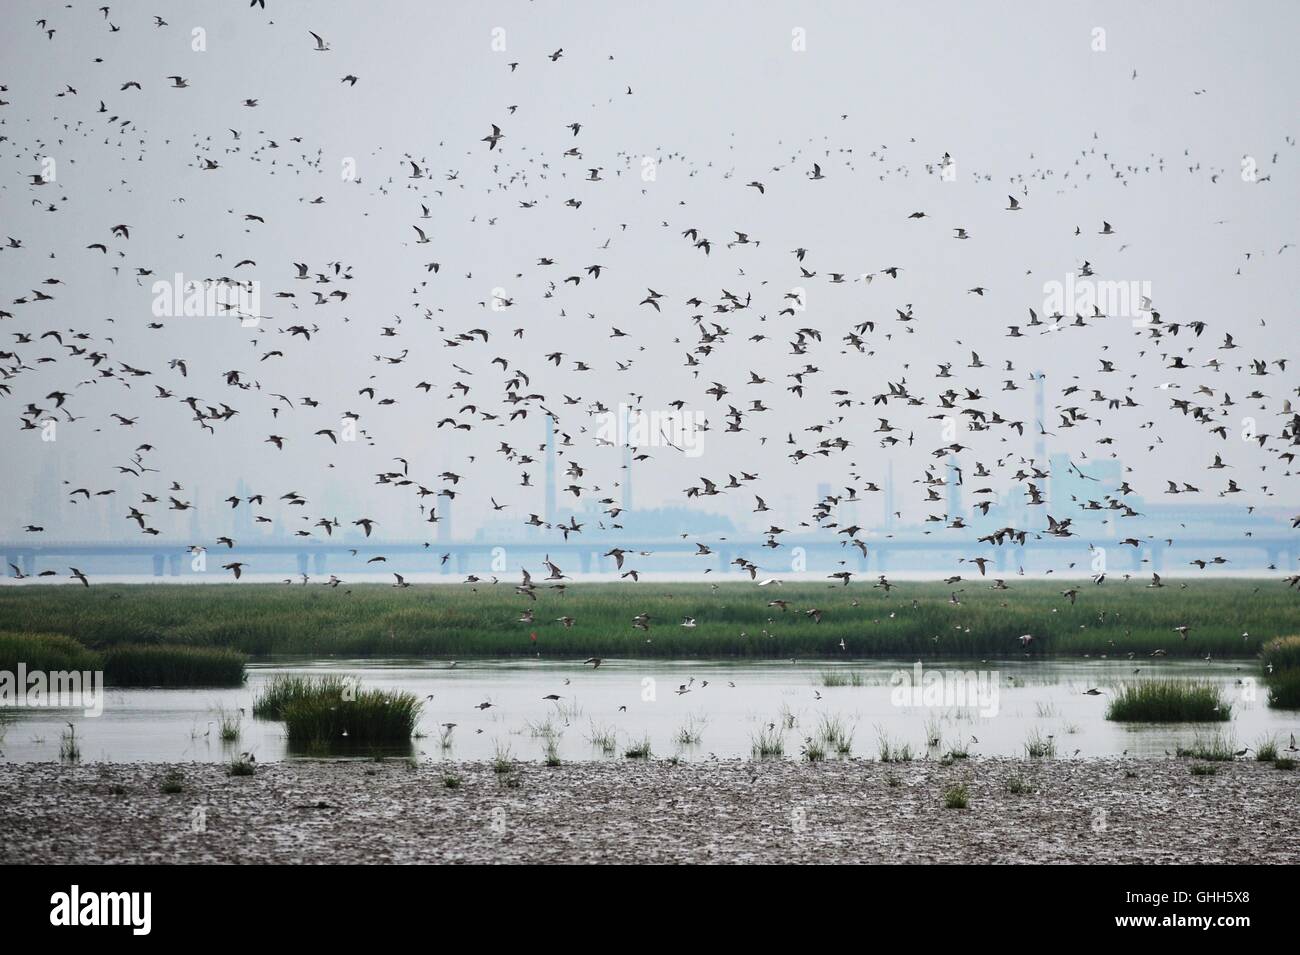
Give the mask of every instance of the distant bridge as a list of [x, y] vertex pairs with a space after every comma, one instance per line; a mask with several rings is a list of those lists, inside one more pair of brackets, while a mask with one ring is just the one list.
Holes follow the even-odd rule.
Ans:
[[[460, 541], [446, 542], [353, 540], [259, 541], [207, 547], [208, 574], [234, 560], [245, 562], [252, 573], [284, 573], [296, 563], [298, 574], [328, 575], [331, 563], [354, 571], [372, 557], [385, 556], [400, 572], [487, 573], [512, 576], [522, 566], [536, 569], [547, 555], [566, 572], [614, 571], [614, 560], [600, 556], [616, 545], [628, 553], [624, 566], [648, 570], [637, 552], [648, 551], [655, 558], [725, 571], [738, 556], [757, 563], [765, 574], [786, 572], [797, 549], [801, 547], [807, 569], [886, 573], [892, 558], [912, 554], [989, 557], [995, 577], [1026, 563], [1026, 556], [1073, 557], [1082, 572], [1089, 569], [1089, 542], [1107, 550], [1109, 573], [1151, 570], [1163, 572], [1168, 546], [1163, 538], [1144, 541], [1136, 549], [1109, 538], [1045, 537], [1022, 544], [991, 546], [975, 542], [918, 536], [866, 538], [867, 556], [846, 542], [848, 538], [786, 537], [777, 550], [765, 546], [766, 538], [702, 540], [713, 553], [697, 557], [695, 545], [678, 539], [584, 540], [578, 534], [567, 540]], [[65, 572], [67, 567], [92, 557], [139, 561], [140, 573], [151, 567], [154, 577], [179, 576], [192, 559], [188, 541], [107, 542], [23, 540], [0, 542], [8, 577], [16, 576], [13, 565], [32, 577], [44, 569]], [[1299, 533], [1237, 538], [1198, 536], [1176, 538], [1176, 549], [1203, 559], [1219, 553], [1255, 552], [1280, 569], [1292, 569], [1300, 549]], [[428, 557], [430, 567], [412, 571], [410, 557]], [[779, 557], [782, 570], [773, 570], [772, 556]], [[383, 571], [377, 563], [366, 570]]]

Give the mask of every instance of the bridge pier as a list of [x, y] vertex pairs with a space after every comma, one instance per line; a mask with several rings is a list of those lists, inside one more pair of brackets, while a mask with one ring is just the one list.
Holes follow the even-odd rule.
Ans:
[[164, 570], [164, 555], [160, 554], [155, 554], [152, 558], [153, 576], [158, 577], [163, 576]]
[[327, 555], [323, 552], [318, 552], [313, 555], [313, 568], [315, 574], [322, 575], [326, 573]]
[[459, 552], [454, 556], [457, 572], [460, 575], [467, 575], [467, 558], [465, 553]]
[[309, 562], [309, 555], [306, 553], [299, 553], [297, 556], [297, 562], [298, 572], [300, 576], [305, 576], [308, 574]]
[[578, 555], [581, 572], [585, 574], [590, 572], [592, 561], [592, 552], [583, 550]]
[[1006, 551], [1004, 546], [998, 546], [994, 548], [995, 554], [994, 558], [995, 568], [999, 574], [1004, 574], [1007, 563]]
[[1163, 544], [1154, 544], [1151, 549], [1151, 569], [1155, 572], [1159, 573], [1163, 571], [1163, 557], [1165, 548]]
[[878, 574], [887, 574], [887, 548], [881, 546], [873, 548], [875, 555], [875, 569]]
[[30, 553], [23, 555], [22, 562], [24, 573], [29, 576], [34, 576], [36, 572], [35, 554]]
[[171, 577], [178, 577], [180, 574], [180, 555], [170, 555], [168, 558], [168, 570]]

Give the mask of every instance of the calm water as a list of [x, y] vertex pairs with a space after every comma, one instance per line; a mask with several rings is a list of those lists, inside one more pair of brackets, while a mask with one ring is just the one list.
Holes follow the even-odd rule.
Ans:
[[[58, 760], [61, 733], [74, 722], [84, 761], [221, 761], [248, 750], [262, 763], [289, 758], [281, 724], [251, 718], [252, 703], [264, 683], [281, 673], [352, 674], [366, 687], [409, 690], [427, 701], [412, 753], [430, 759], [483, 760], [507, 746], [516, 759], [541, 760], [547, 727], [558, 733], [560, 757], [568, 761], [606, 758], [591, 741], [594, 725], [617, 733], [619, 759], [627, 743], [649, 737], [655, 755], [699, 759], [750, 756], [755, 737], [772, 723], [784, 736], [786, 758], [797, 758], [804, 738], [814, 734], [823, 717], [837, 718], [854, 731], [853, 754], [875, 758], [880, 733], [924, 756], [931, 736], [943, 738], [933, 757], [958, 743], [973, 756], [1022, 756], [1029, 736], [1054, 737], [1058, 756], [1162, 756], [1198, 736], [1221, 729], [1244, 747], [1275, 733], [1283, 743], [1300, 728], [1300, 712], [1269, 710], [1264, 689], [1254, 684], [1258, 661], [1149, 661], [1106, 660], [926, 663], [924, 672], [975, 673], [986, 681], [972, 686], [945, 678], [939, 690], [970, 691], [969, 706], [950, 705], [923, 697], [901, 706], [890, 676], [901, 670], [914, 675], [913, 661], [864, 661], [852, 663], [609, 661], [596, 670], [576, 664], [535, 661], [464, 661], [451, 668], [445, 662], [333, 661], [253, 665], [241, 689], [108, 689], [102, 716], [87, 719], [79, 710], [0, 709], [0, 750], [7, 761]], [[1197, 677], [1218, 682], [1234, 705], [1231, 723], [1141, 726], [1104, 721], [1108, 695], [1086, 696], [1085, 689], [1162, 676]], [[218, 739], [217, 716], [244, 710], [239, 741], [225, 745]], [[862, 675], [864, 686], [826, 687], [822, 675], [828, 670]], [[690, 723], [703, 737], [698, 744], [681, 746], [676, 737]], [[444, 749], [440, 723], [457, 723]], [[563, 697], [558, 703], [541, 699], [552, 692]]]

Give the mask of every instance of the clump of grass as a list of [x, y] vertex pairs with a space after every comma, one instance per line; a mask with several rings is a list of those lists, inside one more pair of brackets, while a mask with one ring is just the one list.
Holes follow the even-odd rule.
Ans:
[[218, 647], [201, 647], [166, 644], [149, 645], [125, 645], [112, 647], [105, 653], [104, 664], [105, 682], [119, 686], [239, 686], [244, 682], [245, 655], [233, 649]]
[[833, 669], [827, 669], [820, 672], [821, 685], [828, 688], [849, 686], [860, 687], [865, 686], [865, 677], [861, 672]]
[[1300, 669], [1300, 635], [1275, 638], [1261, 647], [1261, 657], [1267, 671], [1270, 665], [1275, 673], [1281, 671]]
[[644, 736], [640, 741], [629, 741], [629, 746], [625, 749], [624, 754], [625, 758], [630, 759], [649, 759], [652, 753], [650, 740], [648, 736]]
[[19, 663], [23, 663], [28, 671], [95, 671], [103, 669], [103, 659], [101, 655], [87, 648], [71, 637], [59, 634], [37, 634], [0, 631], [0, 671], [16, 673]]
[[1005, 783], [1005, 788], [1007, 792], [1016, 795], [1025, 794], [1032, 791], [1032, 787], [1026, 777], [1020, 774], [1014, 774], [1007, 779]]
[[1231, 761], [1235, 758], [1236, 746], [1235, 741], [1219, 733], [1215, 733], [1207, 736], [1197, 735], [1189, 746], [1177, 746], [1175, 751], [1177, 756], [1181, 758], [1190, 758], [1213, 762], [1222, 762]]
[[1294, 770], [1296, 767], [1296, 760], [1288, 757], [1280, 757], [1275, 759], [1273, 764], [1275, 769], [1282, 770]]
[[877, 746], [880, 762], [884, 763], [899, 762], [910, 762], [913, 758], [911, 744], [894, 742], [881, 728], [877, 727]]
[[551, 767], [557, 767], [561, 765], [561, 760], [558, 745], [558, 738], [553, 735], [547, 737], [544, 750], [544, 761], [546, 766]]
[[559, 730], [552, 722], [549, 715], [543, 722], [537, 723], [530, 720], [526, 722], [526, 727], [530, 735], [535, 738], [550, 738], [559, 735]]
[[949, 787], [944, 791], [943, 798], [945, 808], [952, 809], [966, 809], [969, 805], [969, 792], [968, 787], [964, 784], [959, 784]]
[[1217, 775], [1218, 771], [1218, 765], [1211, 763], [1194, 763], [1189, 770], [1192, 776], [1210, 776]]
[[950, 747], [947, 753], [948, 758], [955, 760], [960, 760], [969, 758], [969, 751], [967, 745], [963, 743], [957, 743]]
[[260, 692], [253, 705], [253, 715], [259, 719], [282, 720], [286, 706], [297, 700], [327, 695], [342, 698], [348, 696], [357, 689], [356, 681], [348, 677], [337, 675], [313, 676], [282, 674], [273, 678]]
[[826, 749], [824, 744], [819, 740], [809, 736], [805, 740], [801, 749], [801, 756], [806, 762], [815, 763], [824, 761], [826, 757]]
[[256, 768], [254, 759], [248, 754], [244, 753], [231, 761], [228, 765], [228, 775], [235, 777], [247, 777], [255, 775]]
[[772, 723], [762, 728], [757, 735], [752, 737], [751, 751], [754, 758], [778, 758], [784, 756], [784, 739], [783, 732], [777, 729]]
[[495, 773], [500, 776], [510, 773], [514, 767], [514, 762], [511, 751], [510, 746], [499, 741], [495, 745], [495, 753], [492, 765]]
[[588, 739], [592, 746], [598, 749], [606, 756], [613, 756], [617, 750], [617, 742], [616, 735], [613, 729], [606, 726], [602, 726], [592, 722]]
[[1231, 715], [1231, 703], [1224, 698], [1219, 687], [1211, 682], [1174, 679], [1154, 679], [1122, 685], [1112, 697], [1106, 712], [1106, 720], [1128, 722], [1202, 722], [1227, 721]]
[[1254, 748], [1256, 760], [1262, 762], [1272, 762], [1276, 760], [1278, 756], [1278, 743], [1276, 737], [1271, 736], [1269, 737], [1261, 737], [1256, 743]]
[[356, 691], [349, 700], [327, 691], [295, 699], [284, 707], [282, 718], [286, 725], [288, 740], [291, 746], [324, 746], [390, 744], [409, 743], [424, 704], [415, 694], [405, 691], [388, 692], [372, 689]]
[[1269, 707], [1280, 709], [1300, 709], [1300, 669], [1290, 669], [1275, 672], [1265, 678], [1269, 693], [1267, 702]]
[[443, 777], [443, 786], [448, 789], [458, 789], [462, 784], [462, 778], [458, 775], [450, 773], [446, 773]]
[[59, 755], [61, 761], [73, 763], [80, 761], [81, 755], [80, 745], [76, 735], [75, 724], [67, 723], [68, 729], [61, 734]]
[[228, 712], [223, 709], [219, 711], [218, 725], [219, 729], [219, 736], [222, 742], [229, 743], [237, 741], [241, 734], [241, 720], [238, 714]]
[[850, 755], [855, 732], [853, 728], [849, 726], [837, 715], [822, 715], [816, 734], [816, 739], [839, 755], [844, 756]]
[[1030, 734], [1026, 741], [1025, 746], [1027, 756], [1031, 758], [1054, 758], [1056, 754], [1056, 745], [1054, 739], [1049, 736], [1043, 736], [1036, 728]]
[[890, 772], [886, 774], [885, 779], [886, 785], [892, 788], [899, 788], [902, 784], [902, 779], [896, 773]]
[[687, 717], [685, 724], [678, 729], [675, 738], [678, 744], [684, 746], [692, 746], [699, 745], [702, 741], [702, 735], [703, 729], [707, 722], [707, 718], [703, 716], [692, 716]]
[[779, 716], [780, 725], [785, 729], [793, 729], [796, 724], [796, 717], [794, 713], [787, 704], [783, 703], [781, 709]]
[[178, 770], [173, 769], [168, 771], [164, 776], [160, 786], [161, 792], [165, 794], [175, 794], [183, 792], [184, 788], [184, 778], [182, 773]]

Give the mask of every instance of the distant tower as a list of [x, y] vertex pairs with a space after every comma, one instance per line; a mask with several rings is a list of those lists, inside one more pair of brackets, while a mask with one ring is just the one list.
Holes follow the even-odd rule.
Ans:
[[544, 504], [544, 518], [547, 523], [554, 523], [555, 519], [555, 431], [553, 418], [548, 414], [545, 419], [546, 425], [545, 453]]

